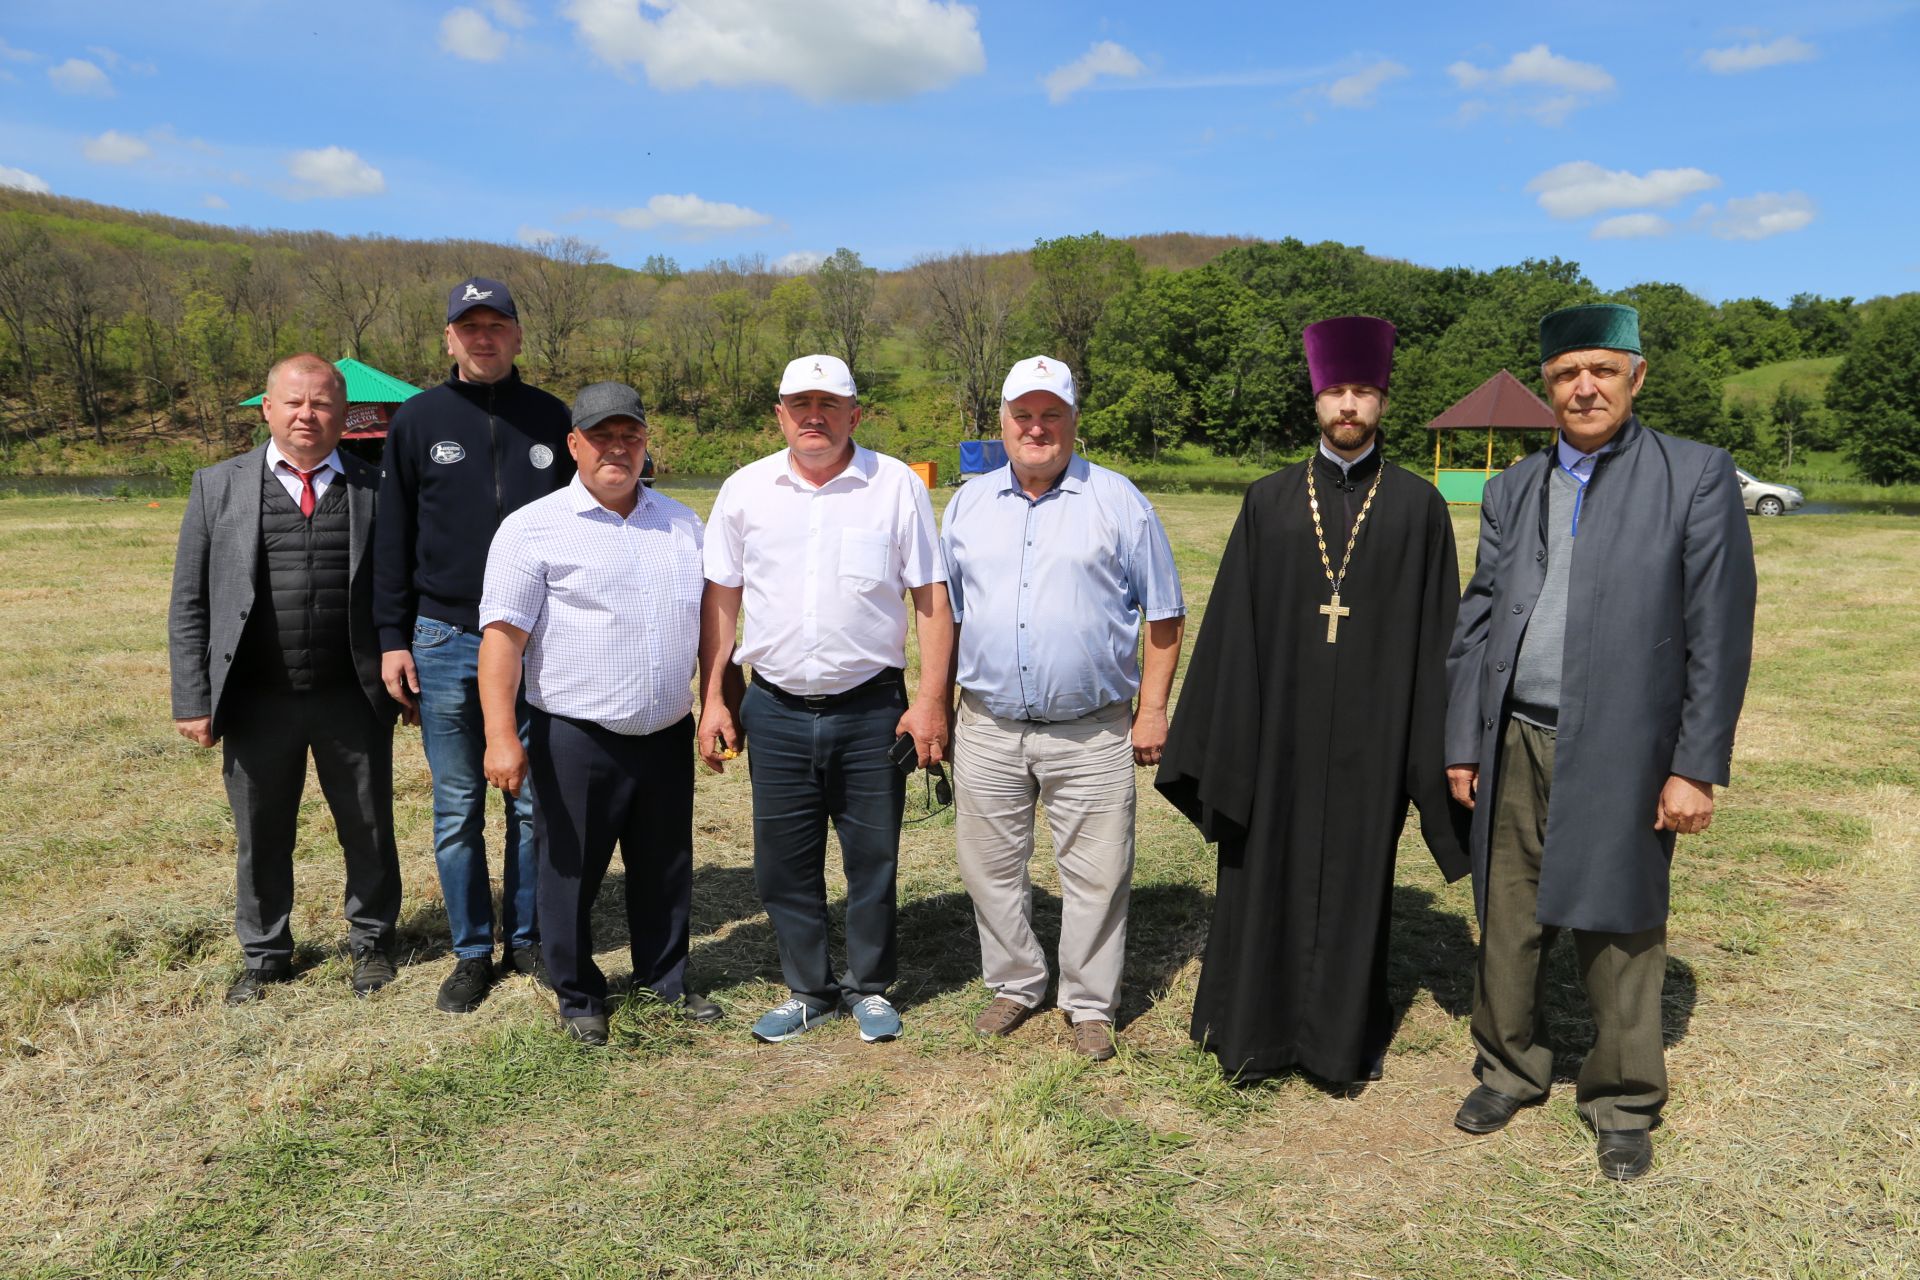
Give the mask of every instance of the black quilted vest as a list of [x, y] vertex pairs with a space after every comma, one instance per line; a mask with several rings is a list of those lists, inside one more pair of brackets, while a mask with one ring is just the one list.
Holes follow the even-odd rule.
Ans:
[[270, 470], [263, 480], [256, 593], [236, 663], [250, 687], [283, 692], [305, 692], [356, 682], [349, 627], [350, 522], [347, 482], [337, 472], [309, 520]]

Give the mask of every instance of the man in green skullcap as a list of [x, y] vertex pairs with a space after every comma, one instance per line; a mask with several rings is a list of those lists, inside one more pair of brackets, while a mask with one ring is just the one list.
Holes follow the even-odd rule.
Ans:
[[1615, 1179], [1634, 1179], [1651, 1168], [1651, 1133], [1667, 1096], [1661, 1012], [1670, 865], [1676, 835], [1705, 831], [1713, 815], [1714, 787], [1728, 782], [1734, 734], [1750, 666], [1755, 589], [1752, 546], [1732, 460], [1723, 450], [1651, 431], [1633, 413], [1633, 400], [1648, 375], [1633, 308], [1599, 303], [1556, 311], [1541, 320], [1541, 372], [1559, 430], [1557, 443], [1498, 474], [1485, 488], [1477, 568], [1464, 594], [1449, 660], [1448, 773], [1454, 797], [1474, 810], [1470, 847], [1481, 937], [1472, 1025], [1479, 1085], [1463, 1101], [1454, 1123], [1473, 1134], [1497, 1131], [1522, 1107], [1544, 1101], [1554, 1074], [1544, 999], [1544, 961], [1560, 929], [1571, 930], [1597, 1033], [1576, 1084], [1580, 1112], [1597, 1131], [1600, 1171]]

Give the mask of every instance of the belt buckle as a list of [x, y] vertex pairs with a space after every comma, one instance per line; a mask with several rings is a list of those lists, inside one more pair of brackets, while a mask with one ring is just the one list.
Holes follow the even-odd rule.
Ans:
[[831, 695], [802, 695], [801, 700], [806, 709], [813, 711], [820, 711], [829, 706], [832, 700]]

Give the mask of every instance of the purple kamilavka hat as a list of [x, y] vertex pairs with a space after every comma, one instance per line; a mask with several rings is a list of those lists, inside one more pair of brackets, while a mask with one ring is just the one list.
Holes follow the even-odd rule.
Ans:
[[1397, 333], [1394, 325], [1382, 319], [1366, 316], [1345, 316], [1325, 319], [1304, 328], [1302, 338], [1315, 396], [1328, 387], [1351, 383], [1368, 384], [1386, 392], [1390, 376]]

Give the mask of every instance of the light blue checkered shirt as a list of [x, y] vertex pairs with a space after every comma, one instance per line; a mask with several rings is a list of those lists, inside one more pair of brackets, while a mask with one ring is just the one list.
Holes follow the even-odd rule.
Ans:
[[481, 627], [498, 620], [529, 633], [524, 670], [527, 701], [551, 714], [595, 722], [617, 733], [640, 735], [662, 730], [688, 715], [692, 707], [702, 589], [702, 521], [682, 503], [643, 487], [633, 514], [624, 518], [600, 504], [576, 476], [567, 488], [520, 508], [502, 523], [490, 547], [479, 615]]
[[1030, 501], [1007, 465], [969, 481], [947, 507], [942, 542], [947, 561], [949, 598], [960, 630], [957, 673], [959, 686], [979, 696], [993, 716], [1054, 723], [1076, 719], [1136, 695], [1140, 679], [1137, 651], [1140, 617], [1152, 621], [1185, 615], [1185, 605], [1168, 538], [1150, 503], [1127, 478], [1074, 455], [1053, 490]]

